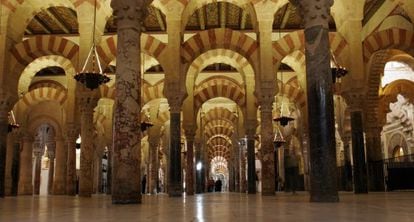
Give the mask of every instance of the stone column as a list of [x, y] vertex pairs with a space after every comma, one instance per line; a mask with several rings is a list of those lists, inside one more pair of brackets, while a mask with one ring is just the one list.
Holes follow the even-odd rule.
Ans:
[[7, 137], [6, 165], [5, 168], [5, 194], [6, 196], [10, 196], [11, 195], [12, 187], [12, 169], [13, 159], [14, 143], [15, 137], [14, 133], [9, 133]]
[[149, 172], [148, 183], [149, 191], [150, 193], [155, 194], [156, 193], [158, 177], [158, 153], [159, 141], [159, 137], [155, 136], [151, 136], [149, 139], [149, 163], [150, 161], [149, 168]]
[[[195, 174], [196, 188], [195, 193], [197, 193], [198, 194], [203, 192], [202, 186], [201, 169], [197, 170], [197, 168]], [[201, 157], [201, 141], [198, 139], [196, 139], [195, 142], [195, 163], [197, 167], [197, 164], [202, 162]], [[204, 167], [203, 165], [202, 167]]]
[[350, 157], [350, 139], [352, 138], [345, 136], [347, 137], [343, 137], [344, 151], [344, 164], [345, 182], [345, 190], [348, 191], [352, 191], [353, 187], [352, 180], [352, 167]]
[[365, 153], [364, 140], [362, 120], [362, 111], [358, 110], [352, 110], [350, 114], [351, 116], [352, 143], [353, 163], [354, 172], [353, 170], [354, 180], [354, 192], [358, 194], [359, 193], [368, 193], [367, 175], [367, 171], [365, 159]]
[[262, 89], [262, 92], [260, 96], [260, 104], [261, 126], [261, 142], [262, 164], [262, 195], [266, 196], [271, 195], [275, 195], [275, 177], [274, 152], [275, 154], [273, 143], [274, 137], [272, 119], [273, 121], [272, 112], [272, 107], [274, 99], [273, 89], [266, 90]]
[[19, 183], [18, 194], [21, 195], [32, 195], [33, 191], [32, 180], [32, 154], [33, 138], [29, 135], [24, 135], [23, 140], [23, 144], [22, 149], [20, 153], [20, 166], [19, 179]]
[[67, 170], [66, 166], [67, 162], [67, 150], [65, 146], [61, 137], [57, 137], [56, 139], [55, 137], [56, 145], [56, 165], [55, 176], [53, 184], [53, 194], [56, 195], [64, 195], [66, 192], [66, 174]]
[[310, 202], [335, 202], [339, 201], [337, 189], [336, 155], [335, 144], [334, 113], [332, 85], [332, 78], [330, 65], [329, 32], [329, 27], [328, 23], [330, 16], [330, 8], [333, 4], [333, 0], [320, 0], [316, 1], [302, 0], [291, 0], [291, 2], [297, 6], [304, 20], [305, 32], [305, 43], [307, 95], [309, 131], [310, 163], [311, 185], [310, 196]]
[[384, 179], [383, 164], [382, 158], [381, 139], [381, 135], [382, 127], [369, 127], [366, 131], [366, 144], [368, 167], [368, 185], [370, 191], [385, 191]]
[[144, 20], [149, 1], [120, 1], [112, 0], [111, 5], [117, 18], [117, 31], [118, 35], [117, 52], [117, 65], [115, 86], [117, 90], [117, 94], [115, 100], [114, 127], [113, 159], [112, 178], [112, 202], [116, 204], [120, 204], [141, 203], [141, 174], [140, 170], [141, 160], [141, 133], [140, 129], [141, 93], [141, 66], [140, 62], [141, 50], [140, 40], [142, 23]]
[[236, 192], [240, 192], [240, 147], [239, 142], [237, 139], [236, 135], [233, 135], [233, 146], [234, 154], [233, 158], [234, 168], [234, 191]]
[[66, 137], [66, 141], [64, 149], [68, 150], [67, 151], [66, 168], [66, 194], [71, 196], [76, 195], [76, 141], [79, 133], [77, 129], [75, 128], [74, 124], [68, 124], [67, 126]]
[[255, 123], [252, 122], [254, 121], [246, 121], [247, 123], [246, 125], [250, 127], [246, 129], [247, 143], [247, 148], [248, 176], [248, 185], [247, 189], [249, 194], [255, 194], [256, 192], [256, 179], [255, 152], [255, 131], [256, 133], [255, 127], [254, 129]]
[[[246, 193], [247, 189], [246, 170], [246, 152], [243, 150], [242, 149], [241, 154], [240, 165], [241, 163], [240, 172], [240, 192], [242, 193]], [[242, 148], [244, 149], [246, 148]]]
[[3, 198], [5, 195], [5, 179], [6, 161], [7, 145], [8, 123], [8, 113], [9, 109], [11, 106], [11, 101], [4, 96], [0, 94], [0, 198]]
[[81, 124], [81, 148], [80, 165], [79, 188], [79, 196], [86, 197], [90, 197], [93, 191], [93, 174], [92, 169], [94, 151], [93, 140], [94, 129], [93, 118], [94, 109], [97, 104], [97, 99], [92, 97], [84, 96], [80, 98], [80, 100]]
[[[170, 110], [170, 144], [169, 150], [170, 148], [169, 159], [170, 157], [169, 164], [170, 164], [169, 171], [169, 186], [168, 191], [170, 197], [177, 197], [182, 196], [183, 188], [182, 190], [181, 156], [181, 126], [180, 128], [181, 120], [181, 99], [179, 95], [177, 98], [169, 98]], [[174, 92], [173, 90], [169, 92]]]
[[186, 194], [189, 195], [194, 195], [194, 146], [195, 128], [189, 128], [185, 129], [185, 133], [187, 145], [187, 162], [186, 175]]
[[40, 182], [42, 170], [42, 155], [44, 151], [41, 146], [44, 145], [39, 142], [36, 142], [34, 143], [33, 152], [35, 160], [35, 167], [33, 185], [33, 194], [38, 195], [40, 194]]
[[107, 189], [106, 194], [111, 194], [112, 192], [112, 185], [111, 187], [112, 181], [112, 152], [112, 146], [108, 146], [108, 157], [107, 174]]
[[53, 151], [49, 151], [49, 175], [48, 173], [49, 177], [48, 179], [47, 190], [49, 195], [52, 194], [53, 184], [54, 180], [55, 162], [55, 152]]

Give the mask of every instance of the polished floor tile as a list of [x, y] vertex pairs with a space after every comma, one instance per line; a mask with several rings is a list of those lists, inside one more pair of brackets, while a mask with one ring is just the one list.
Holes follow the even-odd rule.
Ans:
[[135, 205], [112, 205], [110, 196], [101, 195], [85, 198], [62, 196], [30, 196], [8, 197], [0, 200], [0, 222], [40, 221], [49, 222], [83, 221], [88, 222], [97, 221], [101, 222], [112, 221], [120, 222], [125, 221], [201, 221], [232, 221], [236, 222], [245, 221], [290, 221], [294, 222], [307, 221], [329, 222], [338, 221], [379, 222], [385, 221], [400, 222], [414, 222], [414, 192], [373, 193], [362, 195], [355, 195], [351, 193], [341, 193], [339, 203], [308, 203], [309, 195], [303, 192], [296, 195], [280, 193], [273, 197], [263, 197], [259, 195], [250, 195], [231, 193], [215, 193], [198, 195], [182, 198], [170, 198], [165, 195], [144, 195], [143, 204]]

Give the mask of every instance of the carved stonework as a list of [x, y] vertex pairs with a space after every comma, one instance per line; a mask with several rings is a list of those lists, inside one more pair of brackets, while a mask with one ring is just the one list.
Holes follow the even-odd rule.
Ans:
[[366, 102], [366, 98], [365, 94], [358, 92], [347, 92], [343, 94], [343, 96], [348, 106], [348, 108], [351, 112], [356, 111], [362, 111]]
[[300, 13], [302, 18], [306, 21], [304, 22], [305, 26], [305, 29], [313, 27], [322, 25], [323, 27], [327, 29], [329, 28], [328, 24], [330, 17], [330, 8], [333, 4], [334, 0], [317, 0], [313, 1], [307, 0], [290, 0], [291, 3], [298, 7]]
[[125, 29], [134, 29], [141, 32], [140, 28], [144, 20], [148, 13], [148, 7], [152, 0], [135, 0], [133, 1], [129, 0], [111, 0], [111, 6], [114, 10], [113, 14], [115, 15], [118, 22], [118, 30]]
[[79, 103], [80, 111], [81, 113], [88, 112], [93, 112], [95, 107], [97, 106], [98, 98], [90, 97], [82, 97], [79, 99]]

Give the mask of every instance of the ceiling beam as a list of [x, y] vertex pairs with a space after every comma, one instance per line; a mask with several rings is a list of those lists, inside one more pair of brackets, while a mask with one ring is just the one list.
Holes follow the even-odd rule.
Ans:
[[221, 28], [225, 28], [226, 24], [226, 3], [224, 2], [218, 2], [219, 11], [220, 25]]
[[158, 22], [162, 31], [165, 31], [166, 29], [164, 21], [162, 17], [161, 11], [158, 9], [154, 7], [153, 9], [155, 10], [155, 14]]
[[247, 15], [248, 15], [247, 11], [245, 9], [241, 9], [241, 18], [240, 25], [240, 29], [243, 30], [246, 28]]
[[39, 25], [47, 34], [51, 34], [52, 33], [50, 28], [36, 15], [35, 14], [34, 19]]
[[69, 29], [65, 23], [64, 25], [64, 23], [60, 17], [53, 11], [50, 9], [46, 9], [45, 11], [48, 16], [51, 17], [54, 22], [67, 34], [71, 33], [70, 32], [70, 27]]
[[205, 30], [206, 28], [205, 20], [204, 11], [206, 7], [203, 7], [199, 9], [197, 15], [198, 13], [198, 17], [200, 28], [201, 30]]

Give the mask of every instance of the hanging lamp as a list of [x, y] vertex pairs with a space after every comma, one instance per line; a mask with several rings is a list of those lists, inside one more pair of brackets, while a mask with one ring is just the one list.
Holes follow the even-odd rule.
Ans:
[[8, 131], [9, 133], [13, 131], [13, 129], [16, 129], [20, 127], [19, 124], [16, 123], [15, 117], [13, 111], [10, 111], [8, 115], [9, 122], [8, 125]]
[[[97, 53], [95, 40], [96, 18], [96, 0], [94, 2], [94, 15], [92, 36], [93, 42], [91, 48], [85, 61], [82, 70], [74, 76], [75, 80], [79, 82], [91, 90], [93, 90], [97, 88], [101, 85], [106, 83], [110, 81], [110, 79], [107, 75], [103, 73], [98, 53]], [[92, 70], [90, 71], [85, 68], [91, 63]], [[98, 70], [95, 69], [97, 64]]]
[[282, 145], [286, 143], [286, 141], [283, 136], [278, 126], [277, 128], [273, 142], [273, 143], [275, 150], [276, 150], [282, 146]]
[[337, 83], [336, 82], [337, 77], [338, 79], [344, 77], [348, 72], [348, 70], [344, 67], [340, 66], [335, 57], [333, 52], [331, 50], [331, 57], [333, 62], [333, 66], [331, 67], [332, 79], [333, 83]]
[[[282, 99], [280, 111], [280, 116], [273, 119], [275, 121], [280, 123], [280, 125], [284, 127], [285, 126], [289, 124], [289, 122], [295, 120], [289, 114], [285, 115], [284, 114], [284, 102], [282, 97]], [[283, 71], [281, 69], [281, 76], [282, 94], [284, 91], [283, 75]]]

